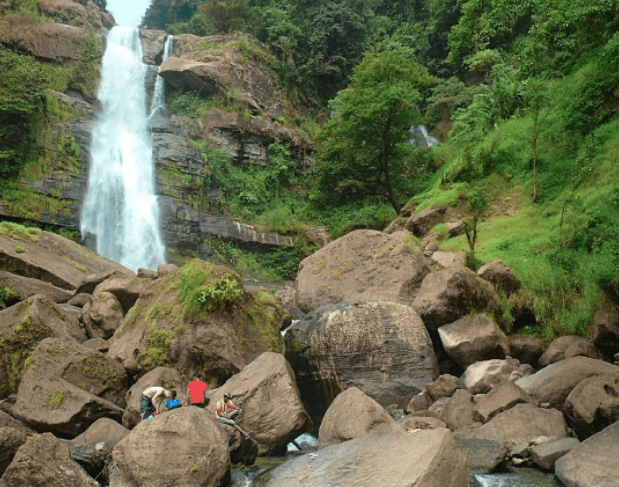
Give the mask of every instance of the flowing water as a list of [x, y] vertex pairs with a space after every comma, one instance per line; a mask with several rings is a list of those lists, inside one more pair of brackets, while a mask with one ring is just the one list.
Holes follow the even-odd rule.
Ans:
[[[149, 119], [155, 115], [159, 110], [163, 111], [165, 108], [165, 81], [161, 76], [157, 76], [154, 89], [153, 98], [151, 104]], [[171, 52], [173, 44], [173, 36], [169, 35], [166, 39], [162, 61], [168, 58]]]
[[83, 237], [89, 233], [96, 235], [96, 252], [135, 271], [140, 267], [154, 269], [165, 262], [165, 249], [159, 230], [159, 207], [155, 189], [151, 134], [148, 128], [147, 99], [145, 84], [147, 66], [142, 63], [142, 48], [138, 29], [130, 27], [114, 27], [108, 34], [106, 50], [102, 61], [101, 74], [101, 83], [98, 95], [102, 111], [93, 131], [89, 177], [81, 224], [81, 232]]

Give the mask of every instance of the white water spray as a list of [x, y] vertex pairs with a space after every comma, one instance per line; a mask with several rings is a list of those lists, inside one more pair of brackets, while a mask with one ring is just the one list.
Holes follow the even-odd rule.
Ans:
[[102, 113], [93, 130], [90, 171], [81, 224], [82, 237], [89, 233], [96, 235], [98, 253], [135, 271], [140, 267], [154, 269], [165, 262], [165, 249], [159, 231], [159, 208], [155, 190], [151, 137], [147, 121], [145, 80], [148, 67], [142, 63], [142, 48], [138, 29], [127, 27], [115, 27], [109, 33], [101, 70], [101, 84], [98, 95], [102, 108]]
[[[154, 116], [157, 111], [165, 109], [165, 81], [161, 76], [157, 76], [154, 89], [153, 98], [151, 104], [149, 119]], [[171, 52], [173, 43], [173, 36], [169, 35], [166, 40], [164, 47], [164, 52], [162, 60], [163, 61], [168, 58]]]

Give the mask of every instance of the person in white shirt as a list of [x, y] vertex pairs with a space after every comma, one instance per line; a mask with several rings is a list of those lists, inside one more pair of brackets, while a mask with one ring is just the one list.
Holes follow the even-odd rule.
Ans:
[[165, 407], [165, 403], [168, 398], [173, 398], [176, 396], [175, 391], [169, 391], [162, 387], [155, 386], [147, 388], [143, 391], [140, 403], [140, 411], [143, 412], [143, 419], [145, 419], [155, 412], [158, 414], [162, 412]]

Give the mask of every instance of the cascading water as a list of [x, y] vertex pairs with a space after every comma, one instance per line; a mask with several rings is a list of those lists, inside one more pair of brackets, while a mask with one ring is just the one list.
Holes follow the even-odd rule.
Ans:
[[82, 237], [89, 233], [96, 235], [96, 252], [135, 271], [140, 267], [154, 269], [160, 264], [165, 263], [165, 248], [159, 232], [159, 208], [155, 190], [151, 136], [148, 128], [145, 81], [147, 68], [142, 62], [142, 48], [138, 29], [130, 27], [114, 27], [108, 34], [106, 50], [102, 61], [101, 84], [98, 95], [103, 110], [92, 133], [91, 165], [81, 224]]
[[[155, 115], [159, 110], [165, 110], [165, 81], [161, 76], [157, 76], [151, 106], [149, 119]], [[164, 52], [162, 60], [167, 59], [171, 53], [173, 42], [173, 36], [169, 35], [166, 40], [164, 47]]]

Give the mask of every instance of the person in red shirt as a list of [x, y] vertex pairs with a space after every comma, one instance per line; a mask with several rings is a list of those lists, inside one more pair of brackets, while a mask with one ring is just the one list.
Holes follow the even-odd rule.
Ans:
[[204, 395], [208, 389], [208, 385], [196, 376], [194, 376], [193, 380], [189, 383], [187, 387], [188, 395], [188, 404], [202, 408], [205, 408], [210, 403], [210, 399]]

